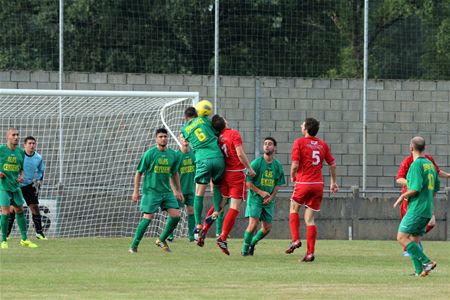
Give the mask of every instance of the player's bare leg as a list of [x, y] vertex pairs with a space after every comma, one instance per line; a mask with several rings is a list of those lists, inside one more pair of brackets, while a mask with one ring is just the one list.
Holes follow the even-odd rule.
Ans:
[[290, 203], [290, 208], [289, 223], [291, 235], [291, 241], [288, 248], [285, 251], [286, 254], [290, 254], [294, 252], [297, 248], [301, 247], [302, 244], [300, 238], [300, 223], [299, 212], [301, 205], [296, 202], [292, 199]]
[[315, 257], [314, 258], [315, 245], [317, 237], [317, 229], [314, 220], [314, 210], [308, 207], [305, 207], [304, 218], [306, 226], [307, 251], [305, 257], [301, 260], [304, 262], [310, 262], [314, 261]]

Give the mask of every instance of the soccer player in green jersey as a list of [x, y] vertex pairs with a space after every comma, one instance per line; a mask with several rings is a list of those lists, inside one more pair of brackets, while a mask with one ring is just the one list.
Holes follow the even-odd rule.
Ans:
[[7, 144], [0, 146], [0, 195], [1, 217], [1, 224], [2, 240], [0, 247], [2, 249], [8, 248], [7, 236], [8, 228], [8, 222], [10, 210], [10, 206], [12, 206], [15, 212], [18, 226], [20, 231], [21, 237], [20, 245], [24, 247], [35, 248], [38, 246], [27, 239], [27, 228], [23, 210], [24, 199], [19, 184], [24, 181], [23, 174], [23, 165], [25, 157], [25, 153], [22, 149], [18, 148], [19, 140], [19, 131], [15, 128], [9, 128], [6, 133]]
[[[249, 190], [247, 201], [246, 214], [249, 219], [249, 223], [244, 235], [244, 242], [242, 252], [242, 256], [254, 255], [255, 245], [268, 234], [272, 226], [272, 220], [274, 212], [275, 202], [275, 197], [281, 185], [285, 184], [285, 178], [283, 168], [280, 162], [273, 157], [276, 149], [277, 143], [275, 139], [271, 137], [266, 137], [263, 144], [264, 155], [251, 162], [251, 167], [256, 173], [256, 177], [247, 176], [247, 186]], [[254, 235], [259, 220], [261, 223], [261, 229]]]
[[217, 134], [212, 126], [211, 120], [207, 117], [198, 116], [197, 112], [194, 107], [189, 107], [185, 110], [184, 117], [187, 122], [181, 130], [184, 137], [190, 144], [195, 153], [196, 167], [195, 179], [196, 185], [196, 189], [194, 201], [195, 233], [197, 237], [202, 228], [202, 223], [203, 201], [206, 189], [211, 180], [214, 184], [213, 193], [213, 199], [215, 211], [219, 213], [222, 197], [219, 184], [223, 176], [225, 165], [223, 155], [218, 145], [218, 141]]
[[420, 248], [418, 244], [420, 238], [426, 231], [426, 227], [432, 216], [434, 195], [440, 189], [440, 182], [438, 174], [435, 167], [431, 161], [424, 156], [425, 142], [423, 137], [417, 136], [410, 140], [410, 150], [414, 160], [409, 169], [407, 176], [407, 191], [402, 194], [394, 204], [394, 208], [403, 201], [404, 197], [408, 199], [408, 211], [400, 223], [397, 236], [397, 240], [407, 251], [410, 255], [415, 271], [414, 276], [425, 277], [435, 268], [437, 264], [426, 256]]
[[[167, 147], [168, 137], [166, 128], [158, 128], [155, 135], [156, 145], [145, 152], [142, 157], [138, 165], [134, 179], [134, 191], [132, 197], [133, 202], [140, 202], [140, 211], [144, 214], [138, 226], [129, 250], [130, 253], [136, 253], [138, 246], [155, 214], [160, 207], [163, 210], [167, 210], [169, 216], [165, 227], [160, 237], [156, 241], [156, 245], [160, 247], [166, 252], [171, 252], [166, 240], [176, 227], [180, 219], [180, 211], [177, 199], [183, 201], [183, 196], [181, 192], [179, 174], [178, 175], [179, 159], [177, 154], [174, 150]], [[142, 200], [139, 191], [142, 176], [144, 176], [142, 190]], [[172, 191], [170, 180], [176, 189]]]
[[[193, 233], [195, 226], [194, 210], [193, 205], [195, 193], [195, 182], [194, 178], [195, 174], [195, 157], [193, 152], [188, 142], [184, 138], [180, 133], [179, 140], [181, 144], [180, 148], [177, 152], [180, 162], [178, 171], [180, 176], [181, 190], [183, 194], [184, 202], [179, 201], [180, 208], [185, 205], [188, 218], [188, 237], [190, 242], [194, 242], [194, 233]], [[173, 232], [168, 238], [169, 242], [173, 240]], [[176, 187], [171, 187], [174, 189]]]

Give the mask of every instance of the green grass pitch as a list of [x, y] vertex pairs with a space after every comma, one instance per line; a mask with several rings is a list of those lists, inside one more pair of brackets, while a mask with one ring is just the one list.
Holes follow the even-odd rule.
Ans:
[[402, 256], [402, 250], [396, 241], [352, 241], [318, 240], [316, 247], [316, 261], [307, 264], [298, 262], [304, 255], [305, 245], [289, 256], [283, 253], [289, 241], [264, 239], [258, 244], [253, 257], [241, 257], [240, 252], [243, 240], [229, 239], [230, 257], [225, 256], [215, 244], [213, 239], [207, 239], [205, 247], [201, 248], [180, 238], [171, 243], [173, 253], [164, 253], [154, 245], [154, 238], [144, 238], [136, 255], [128, 253], [130, 238], [102, 238], [52, 239], [45, 241], [36, 241], [40, 248], [30, 249], [19, 247], [17, 237], [9, 242], [9, 249], [0, 250], [1, 299], [239, 299], [428, 299], [450, 299], [450, 242], [424, 242], [426, 254], [439, 263], [437, 267], [426, 279], [407, 276], [413, 271], [410, 259]]

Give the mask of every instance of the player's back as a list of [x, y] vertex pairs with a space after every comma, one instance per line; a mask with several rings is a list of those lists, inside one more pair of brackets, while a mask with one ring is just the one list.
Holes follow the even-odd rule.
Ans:
[[225, 159], [225, 170], [244, 170], [245, 166], [240, 162], [237, 152], [235, 148], [242, 145], [242, 139], [238, 131], [230, 128], [225, 128], [222, 132], [219, 137], [219, 145], [221, 149]]
[[[408, 155], [408, 156], [404, 158], [400, 165], [399, 169], [396, 176], [396, 179], [402, 178], [406, 179], [407, 174], [410, 167], [414, 160], [412, 155]], [[438, 174], [440, 173], [440, 169], [438, 165], [436, 163], [431, 155], [427, 154], [424, 154], [425, 158], [426, 158], [432, 162], [435, 167]], [[406, 192], [407, 191], [407, 187], [406, 185], [402, 187], [402, 193]]]
[[292, 161], [299, 161], [299, 167], [296, 178], [296, 182], [303, 183], [323, 183], [322, 170], [323, 162], [324, 160], [330, 165], [334, 164], [334, 159], [328, 147], [327, 143], [316, 137], [303, 137], [305, 138], [300, 138], [295, 141], [292, 151]]
[[196, 160], [204, 159], [215, 158], [222, 155], [217, 142], [217, 137], [213, 128], [210, 120], [206, 117], [198, 117], [191, 120], [182, 128], [182, 132], [184, 137], [190, 144], [195, 153]]

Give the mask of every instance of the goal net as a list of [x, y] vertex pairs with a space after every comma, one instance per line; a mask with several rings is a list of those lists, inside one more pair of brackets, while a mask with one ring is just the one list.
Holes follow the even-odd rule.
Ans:
[[[157, 128], [165, 126], [170, 134], [169, 146], [176, 150], [179, 144], [177, 137], [184, 122], [183, 113], [185, 108], [198, 102], [198, 93], [190, 92], [138, 92], [27, 90], [0, 90], [0, 104], [2, 111], [0, 118], [0, 134], [4, 135], [8, 127], [16, 127], [20, 132], [21, 140], [30, 135], [37, 139], [37, 150], [42, 156], [46, 165], [43, 185], [39, 197], [41, 211], [45, 233], [50, 237], [133, 236], [141, 216], [138, 205], [131, 200], [135, 170], [140, 158], [145, 151], [154, 145], [154, 134]], [[165, 225], [166, 212], [159, 212], [146, 233], [151, 236], [159, 235]], [[175, 232], [175, 236], [187, 236], [187, 223], [186, 212], [182, 208], [182, 218]], [[35, 229], [30, 225], [30, 235]], [[17, 235], [17, 228], [12, 233]]]

